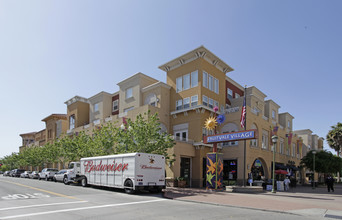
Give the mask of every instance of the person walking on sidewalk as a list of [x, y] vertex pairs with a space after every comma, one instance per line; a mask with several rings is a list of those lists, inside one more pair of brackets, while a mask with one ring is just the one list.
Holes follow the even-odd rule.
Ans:
[[333, 187], [334, 183], [334, 180], [332, 176], [330, 175], [329, 174], [326, 180], [326, 182], [328, 191], [329, 193], [331, 189], [332, 191], [333, 193], [334, 191], [334, 185]]
[[288, 191], [289, 190], [289, 186], [291, 182], [289, 178], [287, 176], [284, 181], [285, 191]]

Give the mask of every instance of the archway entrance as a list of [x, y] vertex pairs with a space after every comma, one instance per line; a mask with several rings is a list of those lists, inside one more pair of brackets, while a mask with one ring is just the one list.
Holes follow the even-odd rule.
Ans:
[[261, 159], [257, 158], [253, 163], [251, 169], [251, 174], [254, 181], [264, 181], [265, 179], [265, 168], [263, 164], [264, 164]]

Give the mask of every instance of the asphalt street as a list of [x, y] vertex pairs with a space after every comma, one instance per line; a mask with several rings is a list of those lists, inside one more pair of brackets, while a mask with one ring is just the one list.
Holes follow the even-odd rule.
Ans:
[[294, 219], [316, 219], [314, 218], [297, 215], [264, 210], [258, 210], [201, 203], [173, 200], [164, 198], [162, 194], [141, 193], [136, 195], [129, 195], [120, 190], [107, 189], [91, 187], [84, 187], [73, 185], [66, 185], [49, 181], [25, 179], [0, 176], [0, 219], [34, 219], [36, 220], [43, 219], [55, 220], [66, 219], [166, 219], [260, 219], [267, 220], [276, 218], [277, 220], [293, 218]]

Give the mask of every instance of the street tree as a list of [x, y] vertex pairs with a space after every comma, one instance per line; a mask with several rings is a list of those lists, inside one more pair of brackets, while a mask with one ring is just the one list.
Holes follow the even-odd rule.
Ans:
[[[315, 171], [319, 173], [336, 173], [340, 171], [342, 167], [342, 158], [338, 157], [330, 152], [324, 151], [318, 151], [315, 155]], [[313, 151], [309, 151], [306, 156], [303, 157], [300, 164], [305, 167], [311, 170], [313, 170]]]
[[326, 137], [327, 143], [328, 141], [329, 146], [337, 152], [337, 156], [339, 156], [341, 152], [342, 142], [342, 123], [338, 122], [336, 126], [331, 126], [331, 129], [333, 129], [329, 131]]

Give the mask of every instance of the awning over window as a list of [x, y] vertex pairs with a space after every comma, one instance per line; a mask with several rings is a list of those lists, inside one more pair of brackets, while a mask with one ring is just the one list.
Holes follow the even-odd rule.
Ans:
[[285, 174], [285, 175], [289, 173], [285, 170], [275, 170], [275, 173], [278, 174]]

